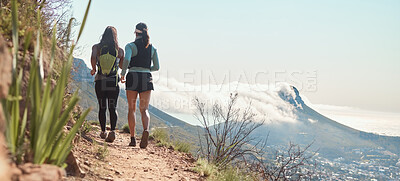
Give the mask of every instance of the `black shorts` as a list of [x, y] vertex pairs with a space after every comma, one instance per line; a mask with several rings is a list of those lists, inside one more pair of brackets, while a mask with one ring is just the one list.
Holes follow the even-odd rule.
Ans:
[[136, 91], [140, 93], [143, 92], [150, 90], [154, 90], [153, 83], [153, 81], [151, 73], [139, 72], [129, 72], [126, 76], [126, 90]]

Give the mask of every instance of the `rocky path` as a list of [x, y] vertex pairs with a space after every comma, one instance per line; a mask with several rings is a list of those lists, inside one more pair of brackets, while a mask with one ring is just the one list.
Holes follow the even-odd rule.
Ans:
[[[87, 134], [89, 138], [93, 138], [95, 143], [92, 143], [82, 138], [76, 141], [75, 147], [73, 151], [77, 161], [83, 173], [82, 177], [74, 177], [70, 176], [65, 179], [68, 180], [205, 180], [200, 175], [190, 170], [195, 166], [195, 160], [189, 155], [185, 153], [181, 153], [168, 148], [156, 146], [154, 142], [150, 141], [148, 146], [145, 150], [138, 147], [140, 140], [137, 140], [137, 147], [128, 147], [130, 140], [129, 134], [117, 133], [117, 138], [114, 142], [107, 145], [108, 154], [104, 154], [104, 141], [98, 137], [99, 131], [93, 131]], [[106, 155], [104, 159], [101, 158]]]

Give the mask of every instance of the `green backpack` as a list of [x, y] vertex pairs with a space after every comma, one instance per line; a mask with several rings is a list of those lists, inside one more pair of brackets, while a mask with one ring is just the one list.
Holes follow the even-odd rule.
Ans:
[[115, 56], [109, 53], [114, 53], [109, 51], [111, 50], [105, 45], [100, 49], [100, 53], [99, 60], [97, 63], [98, 67], [99, 67], [98, 72], [98, 74], [104, 75], [108, 77], [117, 75], [118, 71], [117, 59], [118, 55], [118, 51], [116, 48], [115, 52]]

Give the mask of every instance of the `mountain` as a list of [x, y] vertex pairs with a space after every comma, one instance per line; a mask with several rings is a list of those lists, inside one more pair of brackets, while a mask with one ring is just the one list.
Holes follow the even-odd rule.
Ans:
[[[82, 59], [74, 58], [74, 67], [71, 73], [72, 80], [71, 87], [72, 91], [78, 90], [80, 98], [79, 104], [83, 109], [92, 108], [92, 110], [87, 117], [87, 120], [94, 121], [98, 121], [98, 107], [97, 98], [95, 93], [94, 80], [94, 76], [90, 76], [90, 70]], [[195, 145], [199, 144], [197, 142], [198, 138], [197, 133], [202, 127], [191, 125], [168, 114], [151, 105], [149, 106], [150, 120], [150, 128], [163, 128], [167, 129], [173, 140], [180, 140], [191, 143]], [[127, 101], [126, 92], [124, 89], [121, 89], [117, 105], [118, 119], [117, 123], [117, 127], [120, 128], [128, 123], [127, 117], [128, 113], [128, 105]], [[136, 116], [136, 132], [140, 134], [142, 130], [141, 116], [137, 109]], [[107, 118], [109, 118], [108, 111], [107, 113]]]
[[285, 101], [289, 102], [295, 108], [294, 112], [297, 117], [297, 123], [288, 123], [282, 122], [265, 125], [256, 131], [255, 136], [264, 137], [266, 132], [269, 132], [269, 137], [268, 141], [270, 144], [279, 145], [290, 141], [297, 144], [306, 145], [313, 142], [313, 148], [319, 149], [318, 153], [327, 158], [350, 157], [353, 159], [353, 155], [351, 153], [353, 149], [382, 149], [382, 148], [398, 155], [400, 154], [400, 137], [384, 136], [357, 130], [339, 123], [322, 115], [305, 104], [296, 88], [291, 86], [292, 93], [288, 93], [284, 91], [279, 91], [279, 96]]

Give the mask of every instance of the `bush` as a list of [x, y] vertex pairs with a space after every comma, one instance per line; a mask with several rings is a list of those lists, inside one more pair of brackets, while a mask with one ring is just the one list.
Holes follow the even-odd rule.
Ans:
[[158, 142], [169, 142], [169, 138], [168, 134], [165, 129], [159, 128], [155, 128], [157, 129], [154, 129], [149, 137], [149, 138], [154, 140]]
[[198, 159], [196, 163], [196, 168], [195, 166], [192, 170], [198, 173], [202, 176], [208, 177], [214, 175], [215, 175], [218, 170], [216, 166], [214, 164], [210, 164], [206, 159]]
[[[224, 167], [235, 161], [245, 157], [246, 156], [256, 156], [264, 146], [261, 141], [256, 141], [256, 138], [252, 137], [252, 132], [263, 124], [263, 120], [259, 122], [255, 120], [255, 115], [252, 111], [250, 105], [244, 109], [237, 108], [236, 105], [238, 94], [231, 94], [226, 106], [224, 106], [218, 103], [214, 103], [211, 108], [207, 107], [205, 103], [196, 97], [194, 101], [198, 114], [195, 115], [204, 128], [203, 133], [199, 134], [200, 148], [200, 155], [219, 167]], [[200, 134], [204, 138], [205, 143], [202, 141]], [[253, 145], [248, 144], [253, 142], [257, 143]]]
[[175, 141], [174, 144], [174, 149], [180, 152], [189, 153], [191, 149], [191, 144], [187, 143], [188, 142]]
[[[8, 97], [2, 102], [5, 112], [7, 123], [7, 128], [6, 132], [7, 138], [7, 143], [13, 157], [19, 163], [22, 158], [21, 152], [29, 153], [27, 158], [37, 164], [47, 163], [65, 167], [64, 162], [72, 148], [72, 141], [90, 110], [86, 110], [78, 119], [75, 125], [70, 129], [69, 133], [64, 133], [63, 129], [70, 117], [73, 109], [79, 100], [77, 92], [74, 93], [64, 105], [63, 103], [71, 67], [72, 67], [74, 44], [71, 48], [68, 58], [63, 64], [60, 75], [56, 81], [57, 83], [53, 90], [50, 75], [45, 80], [40, 70], [43, 66], [40, 62], [39, 57], [42, 57], [43, 47], [43, 34], [40, 28], [37, 31], [37, 37], [35, 50], [30, 67], [28, 85], [26, 91], [26, 102], [25, 107], [21, 107], [24, 115], [20, 115], [20, 102], [22, 98], [20, 87], [23, 72], [22, 69], [17, 70], [18, 54], [19, 46], [18, 41], [19, 37], [17, 0], [11, 0], [11, 6], [13, 50], [13, 78]], [[51, 74], [55, 53], [54, 49], [57, 45], [56, 38], [56, 25], [53, 29], [52, 47], [49, 74]], [[91, 1], [90, 0], [87, 9], [77, 40], [78, 41], [84, 26]], [[23, 144], [26, 136], [30, 139], [30, 149], [23, 150]], [[31, 41], [29, 34], [25, 42], [24, 51], [25, 53]], [[25, 135], [25, 126], [29, 116], [29, 132]], [[38, 24], [43, 21], [37, 15], [37, 20]], [[40, 9], [37, 9], [37, 13], [40, 14]], [[31, 111], [28, 115], [27, 110]]]
[[149, 137], [149, 139], [155, 140], [156, 142], [156, 146], [163, 147], [161, 146], [167, 147], [171, 147], [175, 150], [180, 152], [189, 153], [191, 149], [191, 144], [186, 142], [178, 141], [178, 140], [172, 143], [166, 130], [167, 129], [157, 128], [155, 129], [154, 129]]
[[157, 128], [153, 130], [151, 136], [150, 134], [149, 139], [155, 140], [157, 142], [156, 145], [156, 146], [161, 147], [169, 147], [173, 146], [171, 142], [170, 141], [169, 136], [166, 130], [161, 128]]
[[84, 121], [84, 122], [80, 130], [81, 134], [85, 134], [84, 135], [96, 129], [87, 121]]
[[125, 124], [122, 128], [122, 132], [125, 133], [130, 133], [130, 131], [129, 124]]
[[103, 145], [104, 146], [97, 146], [97, 144], [94, 144], [94, 145], [96, 149], [95, 155], [99, 158], [99, 159], [104, 161], [107, 156], [109, 155], [108, 146], [105, 142]]
[[253, 173], [246, 173], [242, 172], [239, 168], [228, 166], [224, 168], [220, 168], [218, 167], [214, 164], [210, 163], [205, 159], [201, 158], [197, 160], [196, 165], [192, 170], [195, 172], [199, 173], [201, 176], [208, 177], [207, 181], [208, 180], [215, 181], [246, 181], [257, 180], [253, 175]]
[[213, 177], [209, 180], [222, 181], [249, 181], [258, 180], [255, 178], [250, 174], [241, 172], [238, 168], [230, 167], [228, 167], [224, 169], [217, 172], [216, 176]]
[[91, 125], [95, 125], [100, 126], [100, 125], [99, 121], [97, 121], [91, 120], [90, 123]]

